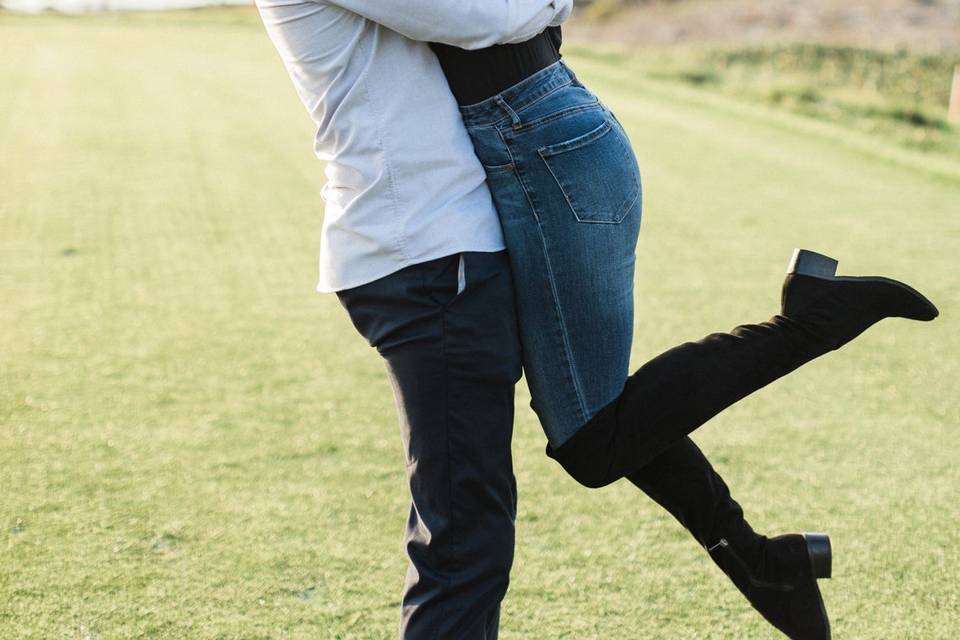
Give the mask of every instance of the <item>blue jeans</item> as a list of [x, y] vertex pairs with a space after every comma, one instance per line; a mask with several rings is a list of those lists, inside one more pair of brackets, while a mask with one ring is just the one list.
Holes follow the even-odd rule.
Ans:
[[633, 328], [633, 284], [636, 244], [640, 226], [642, 198], [639, 168], [626, 134], [612, 113], [560, 61], [492, 98], [460, 109], [487, 177], [501, 221], [512, 268], [525, 371], [535, 410], [551, 445], [558, 448], [603, 407], [619, 396], [627, 379]]
[[504, 251], [490, 253], [466, 252], [414, 265], [372, 282], [337, 293], [358, 331], [384, 358], [397, 403], [411, 498], [405, 541], [409, 564], [403, 596], [400, 637], [406, 640], [497, 640], [500, 604], [507, 590], [514, 550], [517, 497], [511, 454], [515, 385], [521, 374], [520, 347], [509, 263]]

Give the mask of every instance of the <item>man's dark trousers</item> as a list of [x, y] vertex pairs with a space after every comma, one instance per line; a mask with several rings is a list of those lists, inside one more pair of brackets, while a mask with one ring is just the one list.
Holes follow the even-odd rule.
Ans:
[[511, 447], [515, 385], [521, 374], [520, 348], [510, 269], [505, 251], [490, 253], [461, 253], [415, 265], [370, 283], [337, 293], [358, 330], [385, 359], [398, 407], [412, 501], [406, 532], [406, 549], [410, 561], [402, 602], [401, 637], [405, 640], [444, 639], [495, 640], [498, 634], [499, 608], [506, 591], [513, 558], [517, 489], [512, 469]]

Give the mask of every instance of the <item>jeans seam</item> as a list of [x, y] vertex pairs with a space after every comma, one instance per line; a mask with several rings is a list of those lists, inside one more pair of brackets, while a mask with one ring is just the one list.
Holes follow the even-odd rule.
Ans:
[[513, 130], [519, 132], [526, 131], [573, 114], [589, 110], [602, 109], [597, 100], [590, 103], [568, 108], [542, 116], [534, 120], [525, 123]]
[[540, 216], [524, 181], [522, 165], [518, 164], [515, 159], [511, 148], [504, 138], [502, 130], [498, 129], [498, 133], [508, 153], [515, 168], [515, 174], [535, 220], [546, 270], [546, 276], [550, 291], [560, 330], [569, 377], [572, 384], [580, 414], [577, 419], [581, 424], [585, 423], [588, 412], [585, 399], [576, 370], [576, 367], [561, 306], [545, 237], [540, 222]]
[[572, 79], [568, 79], [567, 81], [551, 89], [545, 93], [537, 97], [531, 101], [524, 104], [516, 111], [518, 115], [527, 109], [533, 106], [562, 89], [572, 84]]
[[586, 421], [587, 409], [585, 400], [576, 369], [576, 365], [573, 355], [562, 307], [556, 285], [556, 279], [554, 275], [545, 237], [538, 223], [538, 233], [540, 237], [547, 273], [547, 277], [556, 312], [568, 366], [569, 374], [574, 390], [580, 411], [579, 421], [582, 425]]

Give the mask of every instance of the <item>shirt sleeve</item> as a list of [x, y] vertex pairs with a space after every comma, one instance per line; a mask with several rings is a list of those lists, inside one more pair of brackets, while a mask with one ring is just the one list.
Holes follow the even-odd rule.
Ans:
[[499, 44], [523, 42], [535, 36], [548, 27], [561, 25], [571, 13], [573, 0], [325, 0], [330, 4], [349, 10], [413, 40], [444, 43], [466, 49], [477, 49]]

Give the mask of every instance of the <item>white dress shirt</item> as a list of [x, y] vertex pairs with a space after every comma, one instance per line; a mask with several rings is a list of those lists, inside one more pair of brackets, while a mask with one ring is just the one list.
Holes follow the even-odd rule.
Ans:
[[330, 292], [365, 284], [413, 264], [464, 251], [497, 251], [504, 248], [500, 227], [481, 167], [438, 62], [425, 41], [441, 42], [469, 49], [529, 39], [547, 27], [559, 24], [570, 14], [571, 0], [257, 0], [258, 10], [306, 108], [316, 124], [315, 152], [326, 164], [326, 183], [321, 191], [326, 204], [320, 243], [319, 291]]

